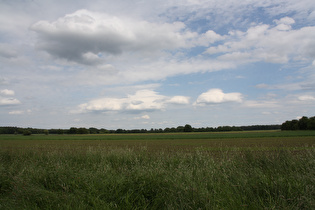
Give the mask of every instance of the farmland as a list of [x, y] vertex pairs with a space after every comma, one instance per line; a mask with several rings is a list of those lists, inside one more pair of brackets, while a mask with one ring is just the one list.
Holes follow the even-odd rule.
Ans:
[[253, 131], [242, 132], [137, 134], [72, 135], [33, 135], [29, 136], [15, 135], [0, 135], [0, 209], [40, 209], [44, 208], [81, 209], [93, 208], [98, 209], [199, 209], [261, 209], [268, 208], [311, 209], [315, 207], [315, 131]]

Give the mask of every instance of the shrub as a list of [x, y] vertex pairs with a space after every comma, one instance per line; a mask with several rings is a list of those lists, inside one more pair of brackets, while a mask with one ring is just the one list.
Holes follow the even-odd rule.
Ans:
[[25, 136], [29, 136], [33, 133], [29, 130], [25, 130], [24, 132], [23, 130], [23, 135]]

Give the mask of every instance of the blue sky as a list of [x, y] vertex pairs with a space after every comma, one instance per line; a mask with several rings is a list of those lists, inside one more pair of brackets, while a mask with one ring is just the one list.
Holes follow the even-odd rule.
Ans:
[[301, 116], [315, 116], [315, 2], [310, 0], [235, 1], [198, 0], [176, 1], [153, 0], [143, 1], [101, 1], [97, 0], [85, 1], [38, 1], [0, 1], [0, 126], [14, 126], [44, 128], [95, 127], [108, 129], [163, 128], [189, 124], [195, 127], [230, 125], [279, 124]]

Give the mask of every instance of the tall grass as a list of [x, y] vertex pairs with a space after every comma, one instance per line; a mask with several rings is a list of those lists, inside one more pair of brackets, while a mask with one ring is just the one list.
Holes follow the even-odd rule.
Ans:
[[315, 209], [315, 148], [296, 153], [280, 148], [275, 151], [266, 151], [231, 149], [226, 148], [214, 153], [200, 148], [193, 152], [169, 151], [149, 152], [146, 147], [136, 148], [96, 147], [52, 149], [43, 151], [39, 148], [29, 148], [23, 151], [11, 150], [0, 150], [0, 209], [123, 209], [284, 209]]

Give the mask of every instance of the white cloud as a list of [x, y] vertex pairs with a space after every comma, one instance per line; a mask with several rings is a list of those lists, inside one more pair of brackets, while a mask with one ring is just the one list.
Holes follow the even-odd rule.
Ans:
[[4, 90], [0, 90], [0, 105], [16, 105], [21, 103], [18, 99], [12, 98], [9, 96], [14, 96], [15, 94], [16, 93], [12, 90], [6, 89], [2, 89]]
[[115, 111], [123, 109], [123, 106], [125, 101], [124, 99], [108, 98], [103, 98], [99, 99], [91, 100], [90, 102], [79, 105], [80, 111], [84, 112], [87, 111]]
[[152, 90], [138, 90], [134, 95], [130, 94], [126, 97], [122, 98], [103, 98], [92, 100], [86, 103], [79, 105], [78, 110], [71, 111], [74, 113], [82, 113], [94, 111], [123, 111], [138, 112], [159, 110], [163, 110], [168, 103], [179, 104], [185, 104], [189, 103], [188, 97], [180, 96], [175, 96], [171, 98], [166, 96], [160, 95], [156, 92]]
[[277, 22], [275, 23], [280, 24], [291, 25], [295, 23], [295, 20], [293, 18], [287, 17], [283, 17], [285, 18], [281, 18], [280, 20], [274, 20], [274, 22]]
[[17, 105], [21, 103], [18, 99], [13, 98], [9, 98], [1, 97], [0, 95], [0, 105]]
[[175, 96], [171, 98], [168, 102], [168, 103], [177, 104], [189, 104], [189, 99], [191, 98], [184, 96]]
[[51, 55], [55, 58], [67, 60], [69, 65], [85, 65], [78, 68], [78, 73], [75, 79], [77, 84], [80, 83], [94, 85], [104, 84], [131, 83], [139, 81], [164, 79], [171, 76], [200, 72], [210, 72], [235, 67], [235, 65], [227, 61], [219, 61], [215, 59], [203, 58], [203, 56], [192, 58], [187, 57], [185, 50], [197, 46], [207, 46], [218, 41], [222, 41], [224, 37], [211, 30], [209, 30], [204, 33], [191, 32], [184, 23], [178, 22], [169, 23], [151, 22], [135, 19], [113, 16], [108, 14], [93, 12], [86, 10], [80, 10], [70, 14], [66, 15], [53, 22], [44, 21], [40, 21], [32, 25], [31, 29], [37, 33], [38, 37], [37, 47]]
[[315, 97], [310, 95], [301, 95], [303, 96], [300, 96], [297, 98], [301, 101], [315, 101]]
[[212, 44], [218, 41], [220, 41], [224, 40], [225, 37], [220, 35], [221, 34], [218, 34], [212, 30], [208, 30], [208, 31], [202, 34], [198, 35], [198, 38], [196, 40], [196, 44], [202, 46], [209, 46], [207, 45]]
[[289, 25], [284, 24], [280, 24], [275, 27], [280, 31], [287, 31], [291, 29], [291, 26]]
[[0, 90], [0, 95], [8, 96], [12, 96], [16, 94], [15, 93], [13, 90], [3, 89], [4, 90]]
[[211, 89], [206, 92], [201, 94], [197, 99], [195, 105], [215, 104], [217, 104], [227, 102], [242, 102], [242, 99], [243, 97], [241, 93], [234, 92], [232, 93], [225, 93], [220, 89]]
[[125, 109], [128, 110], [148, 111], [155, 110], [160, 110], [164, 108], [165, 107], [164, 102], [166, 98], [165, 96], [159, 95], [154, 91], [150, 90], [140, 90], [135, 93], [135, 95], [128, 95], [128, 98], [125, 102]]
[[213, 46], [207, 49], [206, 53], [212, 54], [223, 53], [223, 55], [219, 56], [220, 59], [234, 61], [239, 63], [246, 62], [252, 62], [263, 61], [273, 63], [286, 63], [289, 61], [307, 61], [312, 62], [315, 56], [315, 41], [313, 37], [315, 37], [315, 27], [311, 26], [293, 30], [291, 28], [291, 24], [296, 23], [292, 18], [287, 17], [274, 21], [278, 24], [276, 26], [272, 27], [266, 24], [257, 25], [250, 28], [245, 32], [235, 31], [230, 32], [230, 36], [225, 38], [226, 41], [223, 45]]
[[[273, 27], [266, 24], [260, 24], [249, 28], [244, 32], [236, 30], [231, 32], [227, 35], [221, 35], [212, 30], [208, 30], [204, 33], [191, 32], [184, 23], [179, 22], [169, 23], [151, 22], [83, 10], [79, 10], [53, 21], [40, 21], [32, 25], [31, 29], [37, 33], [39, 38], [38, 47], [55, 57], [67, 60], [71, 62], [91, 66], [81, 70], [75, 79], [85, 84], [105, 84], [130, 83], [139, 81], [164, 79], [171, 76], [200, 72], [209, 72], [236, 67], [239, 64], [262, 61], [274, 63], [286, 63], [291, 60], [298, 61], [313, 61], [315, 56], [314, 45], [315, 27], [306, 27], [295, 30], [288, 28], [295, 23], [294, 19], [287, 17], [274, 21], [277, 25]], [[185, 49], [189, 49], [196, 46], [210, 46], [205, 52], [212, 54], [221, 54], [215, 59], [210, 59], [206, 56], [200, 55], [193, 58], [186, 57]], [[224, 44], [214, 45], [218, 41], [224, 41]], [[302, 44], [299, 40], [303, 40]]]

